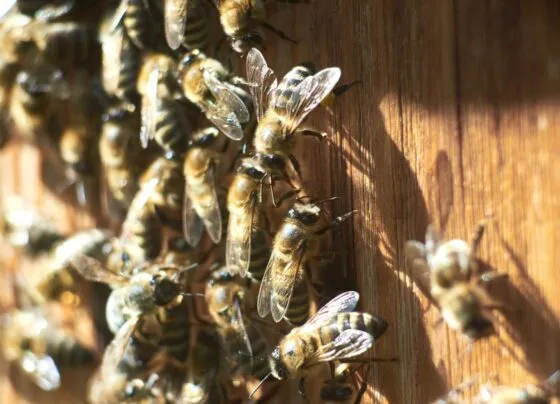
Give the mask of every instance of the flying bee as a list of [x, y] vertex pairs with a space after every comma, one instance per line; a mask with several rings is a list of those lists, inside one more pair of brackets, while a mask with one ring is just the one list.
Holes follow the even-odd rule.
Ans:
[[228, 143], [218, 149], [217, 144], [220, 140], [219, 131], [213, 127], [209, 127], [194, 133], [189, 143], [189, 147], [184, 162], [185, 190], [183, 217], [183, 227], [185, 238], [191, 246], [198, 246], [205, 227], [213, 243], [219, 243], [222, 236], [222, 225], [219, 201], [216, 189], [216, 177], [218, 168]]
[[49, 321], [45, 312], [33, 309], [24, 311], [14, 310], [2, 316], [1, 334], [3, 355], [8, 362], [16, 362], [23, 371], [41, 388], [48, 391], [56, 389], [60, 386], [61, 378], [58, 367], [66, 366], [73, 367], [91, 363], [94, 359], [92, 352], [65, 331]]
[[320, 206], [323, 203], [332, 199], [322, 201], [303, 203], [300, 197], [287, 213], [287, 217], [275, 236], [271, 256], [261, 283], [257, 304], [258, 313], [262, 317], [266, 317], [270, 312], [275, 322], [279, 322], [285, 317], [296, 325], [302, 325], [307, 319], [307, 311], [298, 310], [298, 305], [308, 309], [309, 299], [305, 272], [310, 260], [318, 255], [320, 236], [324, 234], [329, 230], [339, 225], [356, 212], [352, 211], [337, 217], [329, 223], [325, 223], [324, 213]]
[[257, 328], [252, 325], [248, 317], [243, 314], [246, 296], [249, 291], [249, 285], [246, 281], [231, 275], [224, 267], [212, 272], [211, 277], [207, 284], [205, 295], [209, 313], [215, 323], [217, 332], [220, 336], [232, 368], [243, 373], [249, 373], [255, 377], [262, 378], [270, 371], [266, 358], [267, 342]]
[[519, 388], [506, 386], [501, 386], [493, 388], [487, 385], [483, 386], [477, 402], [491, 404], [547, 404], [552, 402], [552, 398], [556, 396], [555, 389], [560, 380], [560, 370], [557, 370], [545, 381], [537, 385], [528, 385]]
[[489, 312], [493, 309], [502, 307], [492, 301], [483, 284], [505, 275], [492, 272], [479, 274], [476, 253], [484, 232], [485, 222], [480, 222], [477, 227], [470, 245], [462, 240], [452, 240], [441, 243], [432, 226], [428, 227], [425, 244], [415, 241], [407, 241], [405, 248], [405, 255], [407, 266], [417, 274], [419, 279], [428, 272], [430, 283], [430, 294], [440, 308], [442, 317], [451, 329], [459, 331], [474, 340], [491, 335], [495, 331]]
[[166, 226], [178, 231], [182, 229], [181, 223], [185, 181], [182, 174], [181, 163], [177, 160], [159, 157], [150, 166], [141, 178], [141, 186], [133, 200], [122, 226], [121, 237], [123, 248], [130, 257], [131, 265], [141, 264], [148, 260], [155, 259], [161, 251], [163, 242], [163, 232]]
[[302, 326], [292, 329], [290, 333], [281, 339], [278, 345], [269, 356], [269, 363], [271, 371], [261, 382], [251, 394], [251, 396], [270, 375], [279, 380], [300, 379], [300, 387], [309, 372], [313, 367], [322, 363], [336, 360], [344, 362], [361, 354], [368, 350], [378, 338], [382, 336], [389, 325], [382, 319], [366, 313], [356, 312], [351, 312], [356, 306], [360, 295], [356, 292], [350, 291], [341, 294], [334, 298], [324, 306]]
[[269, 161], [269, 169], [275, 171], [286, 169], [286, 164], [289, 160], [294, 170], [301, 176], [298, 162], [293, 155], [295, 143], [294, 135], [299, 134], [318, 136], [322, 139], [322, 134], [308, 128], [299, 128], [311, 111], [315, 109], [333, 90], [341, 75], [340, 69], [336, 67], [326, 68], [312, 75], [302, 75], [299, 68], [292, 69], [282, 80], [279, 84], [274, 73], [267, 65], [262, 53], [254, 48], [248, 53], [246, 67], [249, 86], [255, 108], [258, 123], [255, 132], [253, 143], [254, 153], [264, 155], [264, 161]]
[[164, 0], [164, 10], [165, 34], [167, 42], [170, 48], [175, 50], [182, 46], [186, 47], [189, 50], [198, 49], [202, 49], [206, 47], [208, 38], [208, 16], [203, 7], [203, 3], [198, 0]]
[[5, 208], [0, 219], [0, 224], [1, 232], [8, 240], [11, 245], [23, 249], [25, 253], [34, 256], [50, 251], [54, 246], [65, 238], [65, 235], [60, 232], [56, 227], [53, 222], [43, 216], [35, 210], [29, 207], [18, 197], [4, 199]]
[[242, 79], [233, 75], [217, 60], [206, 56], [199, 50], [193, 50], [185, 55], [178, 64], [178, 77], [186, 98], [201, 109], [207, 118], [228, 137], [234, 140], [241, 140], [244, 135], [244, 129], [250, 125], [250, 110], [252, 109], [250, 96], [243, 88], [246, 84]]

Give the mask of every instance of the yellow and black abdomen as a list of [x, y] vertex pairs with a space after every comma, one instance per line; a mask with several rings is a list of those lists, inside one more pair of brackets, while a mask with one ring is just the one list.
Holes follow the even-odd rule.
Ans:
[[190, 123], [186, 115], [186, 111], [182, 104], [170, 97], [158, 99], [156, 115], [156, 128], [155, 139], [159, 146], [163, 148], [165, 152], [171, 152], [177, 154], [184, 152], [187, 147], [188, 137], [191, 131]]
[[367, 313], [357, 312], [344, 312], [337, 315], [332, 319], [330, 324], [319, 328], [320, 339], [322, 344], [326, 344], [333, 341], [341, 334], [345, 331], [350, 329], [363, 331], [367, 332], [376, 339], [380, 337], [386, 330], [388, 326], [387, 322], [380, 318]]
[[184, 301], [172, 307], [163, 307], [158, 309], [157, 318], [162, 328], [162, 336], [160, 342], [160, 346], [165, 348], [168, 354], [178, 361], [183, 362], [186, 360], [189, 347], [189, 331], [190, 329], [186, 301]]
[[71, 336], [66, 334], [55, 328], [47, 328], [44, 336], [46, 343], [46, 354], [52, 357], [55, 362], [58, 366], [77, 366], [92, 363], [94, 358], [92, 352]]
[[207, 46], [209, 34], [209, 24], [207, 12], [202, 4], [195, 4], [188, 11], [184, 35], [183, 44], [188, 50], [203, 49]]
[[285, 315], [285, 317], [289, 322], [295, 326], [299, 326], [305, 323], [309, 316], [309, 297], [307, 277], [304, 271], [302, 273], [302, 277], [297, 279], [295, 284], [293, 290], [289, 305]]
[[264, 230], [257, 227], [252, 228], [251, 241], [251, 248], [248, 271], [250, 277], [255, 281], [260, 282], [263, 277], [270, 257], [271, 251], [266, 238]]
[[299, 65], [292, 68], [284, 77], [278, 86], [275, 94], [274, 105], [275, 112], [281, 113], [286, 110], [286, 108], [294, 102], [299, 100], [294, 100], [294, 89], [306, 78], [315, 73], [311, 66]]
[[90, 27], [86, 25], [72, 22], [58, 22], [45, 25], [45, 27], [37, 32], [37, 40], [45, 58], [53, 64], [57, 66], [62, 66], [69, 68], [79, 65], [86, 67], [87, 64], [92, 65], [99, 62], [101, 55], [101, 49], [95, 31]]
[[119, 57], [120, 59], [117, 83], [114, 95], [121, 100], [137, 105], [139, 101], [139, 96], [137, 90], [137, 81], [141, 66], [142, 61], [141, 54], [138, 49], [134, 46], [129, 38], [124, 34], [122, 40], [122, 45]]

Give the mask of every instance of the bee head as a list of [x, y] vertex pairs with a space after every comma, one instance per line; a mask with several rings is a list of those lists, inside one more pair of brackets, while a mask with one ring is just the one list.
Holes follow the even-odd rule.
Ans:
[[235, 35], [230, 37], [230, 41], [232, 49], [237, 53], [244, 55], [248, 53], [252, 48], [261, 48], [264, 43], [264, 39], [261, 33], [257, 32], [248, 32], [241, 35]]
[[187, 70], [196, 62], [204, 57], [204, 54], [197, 49], [194, 50], [190, 52], [189, 52], [180, 60], [179, 65], [179, 72], [183, 72]]
[[279, 346], [274, 349], [270, 355], [269, 362], [271, 373], [276, 379], [281, 380], [288, 378], [289, 374], [288, 370], [281, 357], [280, 356], [280, 348]]
[[173, 281], [168, 277], [164, 274], [158, 273], [151, 278], [150, 284], [153, 288], [153, 292], [155, 304], [161, 306], [168, 304], [170, 302], [181, 293], [181, 288], [179, 284]]
[[321, 218], [322, 211], [320, 207], [315, 204], [311, 203], [306, 203], [296, 202], [288, 212], [288, 217], [298, 221], [305, 225], [310, 226], [318, 223]]

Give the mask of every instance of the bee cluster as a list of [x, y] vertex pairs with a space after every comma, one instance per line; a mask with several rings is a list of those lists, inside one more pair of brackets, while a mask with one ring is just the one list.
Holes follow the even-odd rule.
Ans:
[[[323, 402], [359, 402], [365, 391], [365, 383], [358, 389], [353, 382], [357, 371], [374, 361], [363, 356], [389, 327], [382, 318], [356, 310], [359, 298], [357, 291], [342, 292], [311, 315], [314, 298], [321, 296], [317, 270], [333, 261], [326, 234], [353, 216], [352, 211], [329, 220], [323, 205], [337, 198], [317, 200], [304, 189], [300, 164], [293, 154], [300, 135], [324, 139], [324, 133], [304, 123], [309, 114], [349, 87], [337, 84], [342, 73], [336, 66], [319, 70], [309, 63], [297, 64], [279, 81], [258, 48], [264, 44], [264, 31], [292, 40], [265, 19], [264, 0], [215, 0], [211, 6], [201, 0], [123, 0], [119, 1], [19, 0], [0, 20], [0, 102], [4, 141], [9, 135], [37, 145], [46, 157], [60, 167], [67, 187], [74, 187], [77, 203], [103, 205], [117, 224], [114, 229], [89, 229], [66, 235], [21, 202], [5, 208], [1, 221], [4, 238], [30, 256], [45, 258], [38, 279], [25, 285], [30, 303], [4, 315], [1, 334], [4, 357], [19, 366], [42, 390], [53, 390], [61, 386], [60, 368], [100, 362], [89, 384], [88, 400], [93, 403], [144, 402], [213, 403], [234, 401], [230, 393], [249, 379], [244, 400], [272, 393], [276, 381], [299, 380], [302, 397], [309, 401], [305, 379], [323, 365], [331, 370], [317, 395]], [[409, 241], [405, 252], [409, 267], [429, 274], [429, 291], [449, 326], [474, 340], [493, 333], [493, 302], [483, 285], [499, 275], [479, 272], [475, 253], [484, 228], [481, 224], [470, 244], [460, 240], [441, 242], [430, 227], [425, 244]], [[113, 339], [99, 350], [86, 347], [60, 327], [50, 307], [72, 306], [80, 295], [84, 280], [107, 284], [111, 289], [103, 315]], [[239, 76], [223, 62], [205, 54], [212, 38], [214, 13], [233, 51], [245, 58], [246, 77]], [[525, 396], [521, 402], [548, 401], [558, 373], [539, 386], [486, 390], [487, 402], [501, 403], [511, 396]], [[461, 401], [454, 392], [442, 401]], [[96, 185], [106, 190], [96, 201]], [[270, 329], [276, 329], [282, 338], [270, 336]], [[295, 4], [306, 0], [283, 0]]]

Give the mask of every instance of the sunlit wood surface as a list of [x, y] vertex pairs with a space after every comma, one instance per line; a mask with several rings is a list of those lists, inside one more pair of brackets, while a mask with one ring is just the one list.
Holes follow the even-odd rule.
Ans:
[[[480, 382], [520, 385], [543, 379], [560, 367], [560, 271], [560, 34], [560, 3], [548, 0], [311, 0], [309, 4], [271, 6], [270, 17], [274, 24], [300, 42], [296, 46], [269, 35], [264, 53], [272, 69], [283, 75], [294, 63], [312, 60], [318, 67], [341, 66], [344, 82], [362, 81], [334, 102], [331, 110], [316, 111], [313, 122], [330, 133], [327, 141], [297, 140], [307, 193], [320, 197], [341, 196], [333, 206], [333, 214], [358, 209], [356, 218], [333, 233], [334, 244], [341, 252], [339, 261], [325, 276], [331, 291], [357, 289], [362, 297], [361, 309], [378, 314], [391, 324], [371, 354], [378, 358], [398, 357], [398, 363], [376, 363], [367, 374], [368, 388], [362, 402], [427, 403], [445, 394], [447, 390], [467, 380], [474, 380], [473, 387], [465, 391], [467, 397], [477, 393]], [[494, 213], [480, 250], [480, 259], [490, 268], [509, 274], [509, 279], [493, 287], [490, 292], [511, 310], [497, 314], [498, 335], [472, 345], [446, 327], [436, 308], [419, 289], [404, 264], [403, 245], [409, 239], [423, 240], [426, 227], [431, 222], [449, 238], [469, 238], [475, 225], [489, 211]], [[38, 158], [31, 146], [14, 146], [1, 153], [0, 164], [2, 194], [16, 192], [39, 205], [72, 229], [91, 223], [42, 188], [38, 168]], [[60, 397], [38, 393], [16, 375], [18, 390], [32, 393], [17, 395], [13, 379], [1, 379], [2, 402], [79, 402], [70, 392], [84, 389], [85, 377], [67, 384]], [[294, 386], [281, 388], [285, 397], [299, 400]], [[320, 379], [308, 384], [310, 397], [316, 394]], [[10, 292], [6, 282], [1, 282], [3, 296]]]

